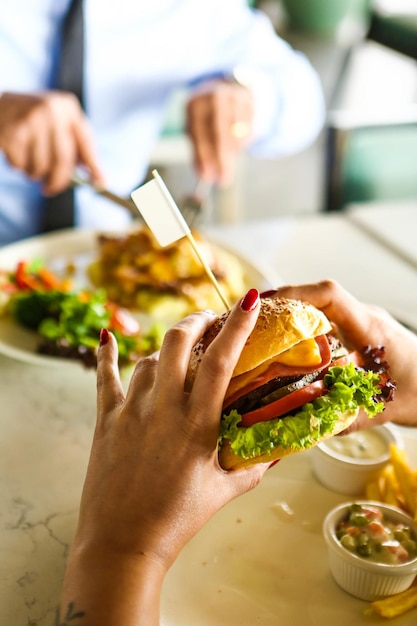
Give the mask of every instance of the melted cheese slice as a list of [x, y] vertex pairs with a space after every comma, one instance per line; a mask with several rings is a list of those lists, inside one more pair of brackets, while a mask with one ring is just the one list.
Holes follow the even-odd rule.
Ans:
[[312, 366], [320, 364], [321, 360], [321, 356], [319, 348], [315, 340], [313, 339], [309, 339], [300, 342], [291, 348], [285, 351], [272, 360], [291, 366], [296, 366], [300, 365], [307, 366]]
[[[280, 363], [283, 365], [291, 367], [313, 367], [320, 364], [322, 359], [319, 347], [314, 338], [302, 341], [275, 357], [267, 361], [250, 371], [235, 377], [231, 380], [226, 394], [225, 401], [229, 401], [236, 393], [245, 388], [250, 384], [253, 388], [261, 384], [267, 371], [272, 364]], [[273, 376], [278, 375], [274, 372]]]

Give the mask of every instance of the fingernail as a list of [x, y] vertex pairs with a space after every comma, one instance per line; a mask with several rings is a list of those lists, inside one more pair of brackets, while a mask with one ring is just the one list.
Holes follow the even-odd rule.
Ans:
[[270, 469], [279, 462], [280, 459], [277, 459], [275, 460], [269, 464], [268, 469]]
[[100, 346], [103, 346], [107, 344], [109, 340], [109, 333], [107, 329], [106, 328], [102, 328], [100, 332], [100, 336], [99, 340]]
[[256, 306], [259, 300], [259, 293], [257, 289], [251, 288], [247, 293], [241, 301], [240, 305], [242, 310], [246, 312], [253, 310]]
[[272, 290], [269, 290], [265, 291], [260, 294], [260, 298], [265, 298], [276, 294], [276, 290], [270, 289]]

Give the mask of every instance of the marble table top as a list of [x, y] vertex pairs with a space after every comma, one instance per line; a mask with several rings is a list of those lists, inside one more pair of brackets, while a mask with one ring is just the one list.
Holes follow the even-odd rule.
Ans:
[[[76, 524], [80, 494], [87, 465], [95, 421], [95, 372], [75, 363], [40, 364], [23, 362], [0, 355], [0, 555], [0, 626], [49, 626], [53, 623], [67, 555]], [[287, 218], [224, 227], [218, 235], [249, 258], [266, 264], [276, 273], [277, 281], [298, 282], [330, 277], [338, 279], [358, 296], [388, 307], [417, 325], [417, 270], [341, 216], [323, 217], [305, 219]]]

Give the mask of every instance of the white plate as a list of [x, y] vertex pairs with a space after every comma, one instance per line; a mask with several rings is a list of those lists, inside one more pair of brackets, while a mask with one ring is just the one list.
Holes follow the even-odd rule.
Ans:
[[[82, 286], [89, 284], [85, 272], [86, 264], [92, 259], [97, 248], [97, 242], [98, 231], [71, 229], [36, 237], [3, 247], [0, 251], [0, 269], [14, 270], [18, 261], [39, 258], [45, 260], [46, 264], [56, 270], [63, 269], [70, 262], [75, 265], [77, 271], [75, 280]], [[36, 334], [21, 327], [8, 317], [0, 317], [0, 354], [26, 362], [38, 364], [78, 364], [78, 362], [37, 354], [36, 349], [39, 339]], [[276, 286], [281, 282], [269, 268], [257, 267], [235, 251], [230, 250], [240, 261], [245, 273], [245, 281], [248, 287], [254, 287], [263, 290]], [[215, 244], [223, 249], [227, 249], [223, 245]]]
[[[162, 600], [162, 626], [278, 626], [334, 626], [380, 626], [383, 620], [377, 615], [365, 616], [364, 611], [370, 604], [356, 599], [340, 589], [331, 577], [328, 565], [326, 546], [322, 534], [322, 523], [327, 512], [336, 505], [349, 499], [321, 486], [312, 475], [310, 451], [286, 459], [267, 472], [261, 484], [251, 492], [227, 505], [209, 523], [186, 547], [170, 571], [165, 583]], [[417, 468], [416, 439], [404, 434], [405, 448], [411, 464]], [[415, 626], [417, 619], [417, 609], [394, 620], [396, 626]]]

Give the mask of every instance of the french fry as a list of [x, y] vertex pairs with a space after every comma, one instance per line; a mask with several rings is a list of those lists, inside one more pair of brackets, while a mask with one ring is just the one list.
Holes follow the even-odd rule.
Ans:
[[382, 473], [385, 480], [385, 488], [383, 502], [390, 505], [395, 506], [401, 509], [404, 503], [401, 499], [400, 493], [401, 494], [398, 482], [396, 478], [395, 472], [394, 468], [392, 464], [388, 464], [383, 468]]
[[375, 479], [368, 482], [365, 487], [365, 495], [366, 499], [376, 501], [383, 501], [383, 493], [381, 487], [382, 487], [381, 482], [381, 477], [377, 476]]
[[371, 607], [376, 613], [382, 617], [389, 619], [397, 617], [417, 607], [417, 585], [415, 581], [412, 587], [405, 591], [383, 599], [372, 602]]
[[392, 444], [390, 447], [390, 461], [372, 477], [365, 487], [365, 498], [377, 501], [395, 506], [401, 509], [412, 517], [417, 521], [417, 469], [412, 469], [410, 466], [404, 450]]
[[417, 520], [417, 485], [415, 479], [415, 473], [409, 466], [406, 456], [405, 451], [393, 444], [390, 445], [391, 462], [394, 468], [395, 475], [404, 498], [406, 506], [410, 514]]

